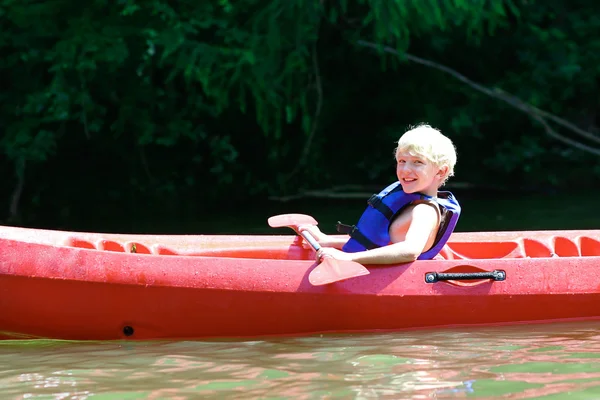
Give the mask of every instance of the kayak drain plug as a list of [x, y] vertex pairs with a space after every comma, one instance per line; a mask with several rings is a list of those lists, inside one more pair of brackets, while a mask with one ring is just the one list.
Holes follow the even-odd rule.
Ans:
[[123, 334], [128, 337], [134, 334], [134, 330], [133, 327], [129, 326], [125, 326], [123, 329]]

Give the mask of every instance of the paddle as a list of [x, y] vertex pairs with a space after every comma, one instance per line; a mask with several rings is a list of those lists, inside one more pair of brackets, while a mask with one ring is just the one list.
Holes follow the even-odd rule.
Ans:
[[[309, 273], [309, 281], [313, 286], [318, 286], [336, 282], [351, 278], [369, 274], [369, 270], [357, 262], [338, 260], [331, 257], [324, 257], [316, 267]], [[293, 229], [302, 236], [303, 236], [315, 251], [319, 250], [321, 246], [308, 231], [298, 232], [299, 225], [317, 225], [317, 221], [312, 216], [301, 214], [283, 214], [270, 217], [268, 220], [268, 225], [274, 228], [283, 227], [289, 227]]]

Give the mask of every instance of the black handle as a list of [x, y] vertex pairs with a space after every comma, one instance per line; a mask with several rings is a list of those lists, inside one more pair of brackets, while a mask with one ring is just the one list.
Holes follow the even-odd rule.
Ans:
[[504, 281], [506, 278], [506, 272], [502, 270], [493, 270], [495, 271], [485, 272], [457, 273], [448, 273], [430, 272], [425, 274], [425, 279], [426, 283], [434, 283], [439, 281], [452, 280], [470, 280], [491, 279], [495, 281]]

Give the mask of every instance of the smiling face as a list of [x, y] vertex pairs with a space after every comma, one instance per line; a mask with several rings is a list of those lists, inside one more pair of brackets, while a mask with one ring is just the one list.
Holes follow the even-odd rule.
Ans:
[[414, 193], [418, 192], [430, 196], [436, 196], [439, 187], [443, 182], [446, 176], [447, 171], [447, 167], [440, 167], [426, 158], [420, 155], [408, 152], [399, 151], [396, 156], [397, 160], [397, 176], [405, 193]]
[[437, 130], [428, 125], [420, 125], [403, 134], [400, 138], [395, 152], [397, 164], [397, 176], [405, 192], [410, 193], [419, 192], [431, 196], [436, 196], [438, 188], [445, 183], [448, 178], [454, 174], [454, 167], [456, 163], [456, 152], [452, 141]]

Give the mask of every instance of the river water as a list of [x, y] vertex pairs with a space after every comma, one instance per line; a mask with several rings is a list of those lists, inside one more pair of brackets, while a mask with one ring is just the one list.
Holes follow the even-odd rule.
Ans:
[[[193, 399], [197, 398], [258, 399], [376, 399], [443, 399], [466, 398], [493, 399], [600, 399], [600, 321], [572, 323], [413, 331], [377, 334], [308, 336], [254, 340], [115, 342], [79, 342], [40, 340], [0, 341], [0, 399]], [[596, 197], [548, 196], [492, 196], [464, 200], [464, 213], [457, 230], [587, 229], [600, 227], [600, 216], [592, 211], [597, 207]], [[270, 215], [287, 212], [310, 213], [319, 220], [324, 231], [332, 234], [334, 221], [351, 222], [362, 210], [365, 202], [314, 201], [316, 202], [269, 204], [259, 208], [249, 207], [240, 212], [204, 214], [175, 221], [160, 221], [160, 215], [131, 220], [126, 228], [108, 223], [97, 228], [81, 225], [78, 230], [167, 233], [274, 233], [265, 223]]]
[[[365, 198], [347, 199], [304, 199], [299, 201], [281, 202], [267, 202], [259, 204], [244, 204], [237, 208], [215, 209], [207, 210], [199, 207], [188, 210], [182, 209], [178, 215], [147, 211], [140, 207], [139, 214], [125, 216], [116, 220], [110, 218], [112, 210], [104, 209], [105, 215], [97, 215], [93, 225], [87, 220], [78, 221], [78, 230], [85, 230], [113, 232], [129, 232], [209, 234], [225, 233], [232, 234], [246, 233], [253, 234], [292, 234], [290, 230], [272, 230], [267, 224], [267, 217], [283, 213], [302, 213], [311, 215], [319, 222], [319, 226], [325, 233], [335, 233], [335, 224], [338, 220], [351, 224], [355, 223], [366, 206], [367, 192]], [[546, 194], [491, 192], [482, 193], [464, 192], [456, 192], [456, 197], [460, 200], [462, 212], [455, 231], [488, 231], [566, 229], [600, 229], [600, 215], [597, 211], [600, 192], [596, 191], [578, 197], [571, 193], [560, 193]]]
[[167, 399], [221, 398], [242, 399], [372, 399], [379, 398], [402, 399], [443, 399], [466, 398], [491, 399], [600, 399], [600, 322], [571, 323], [403, 332], [362, 335], [329, 335], [242, 341], [67, 342], [63, 341], [0, 341], [0, 399]]

